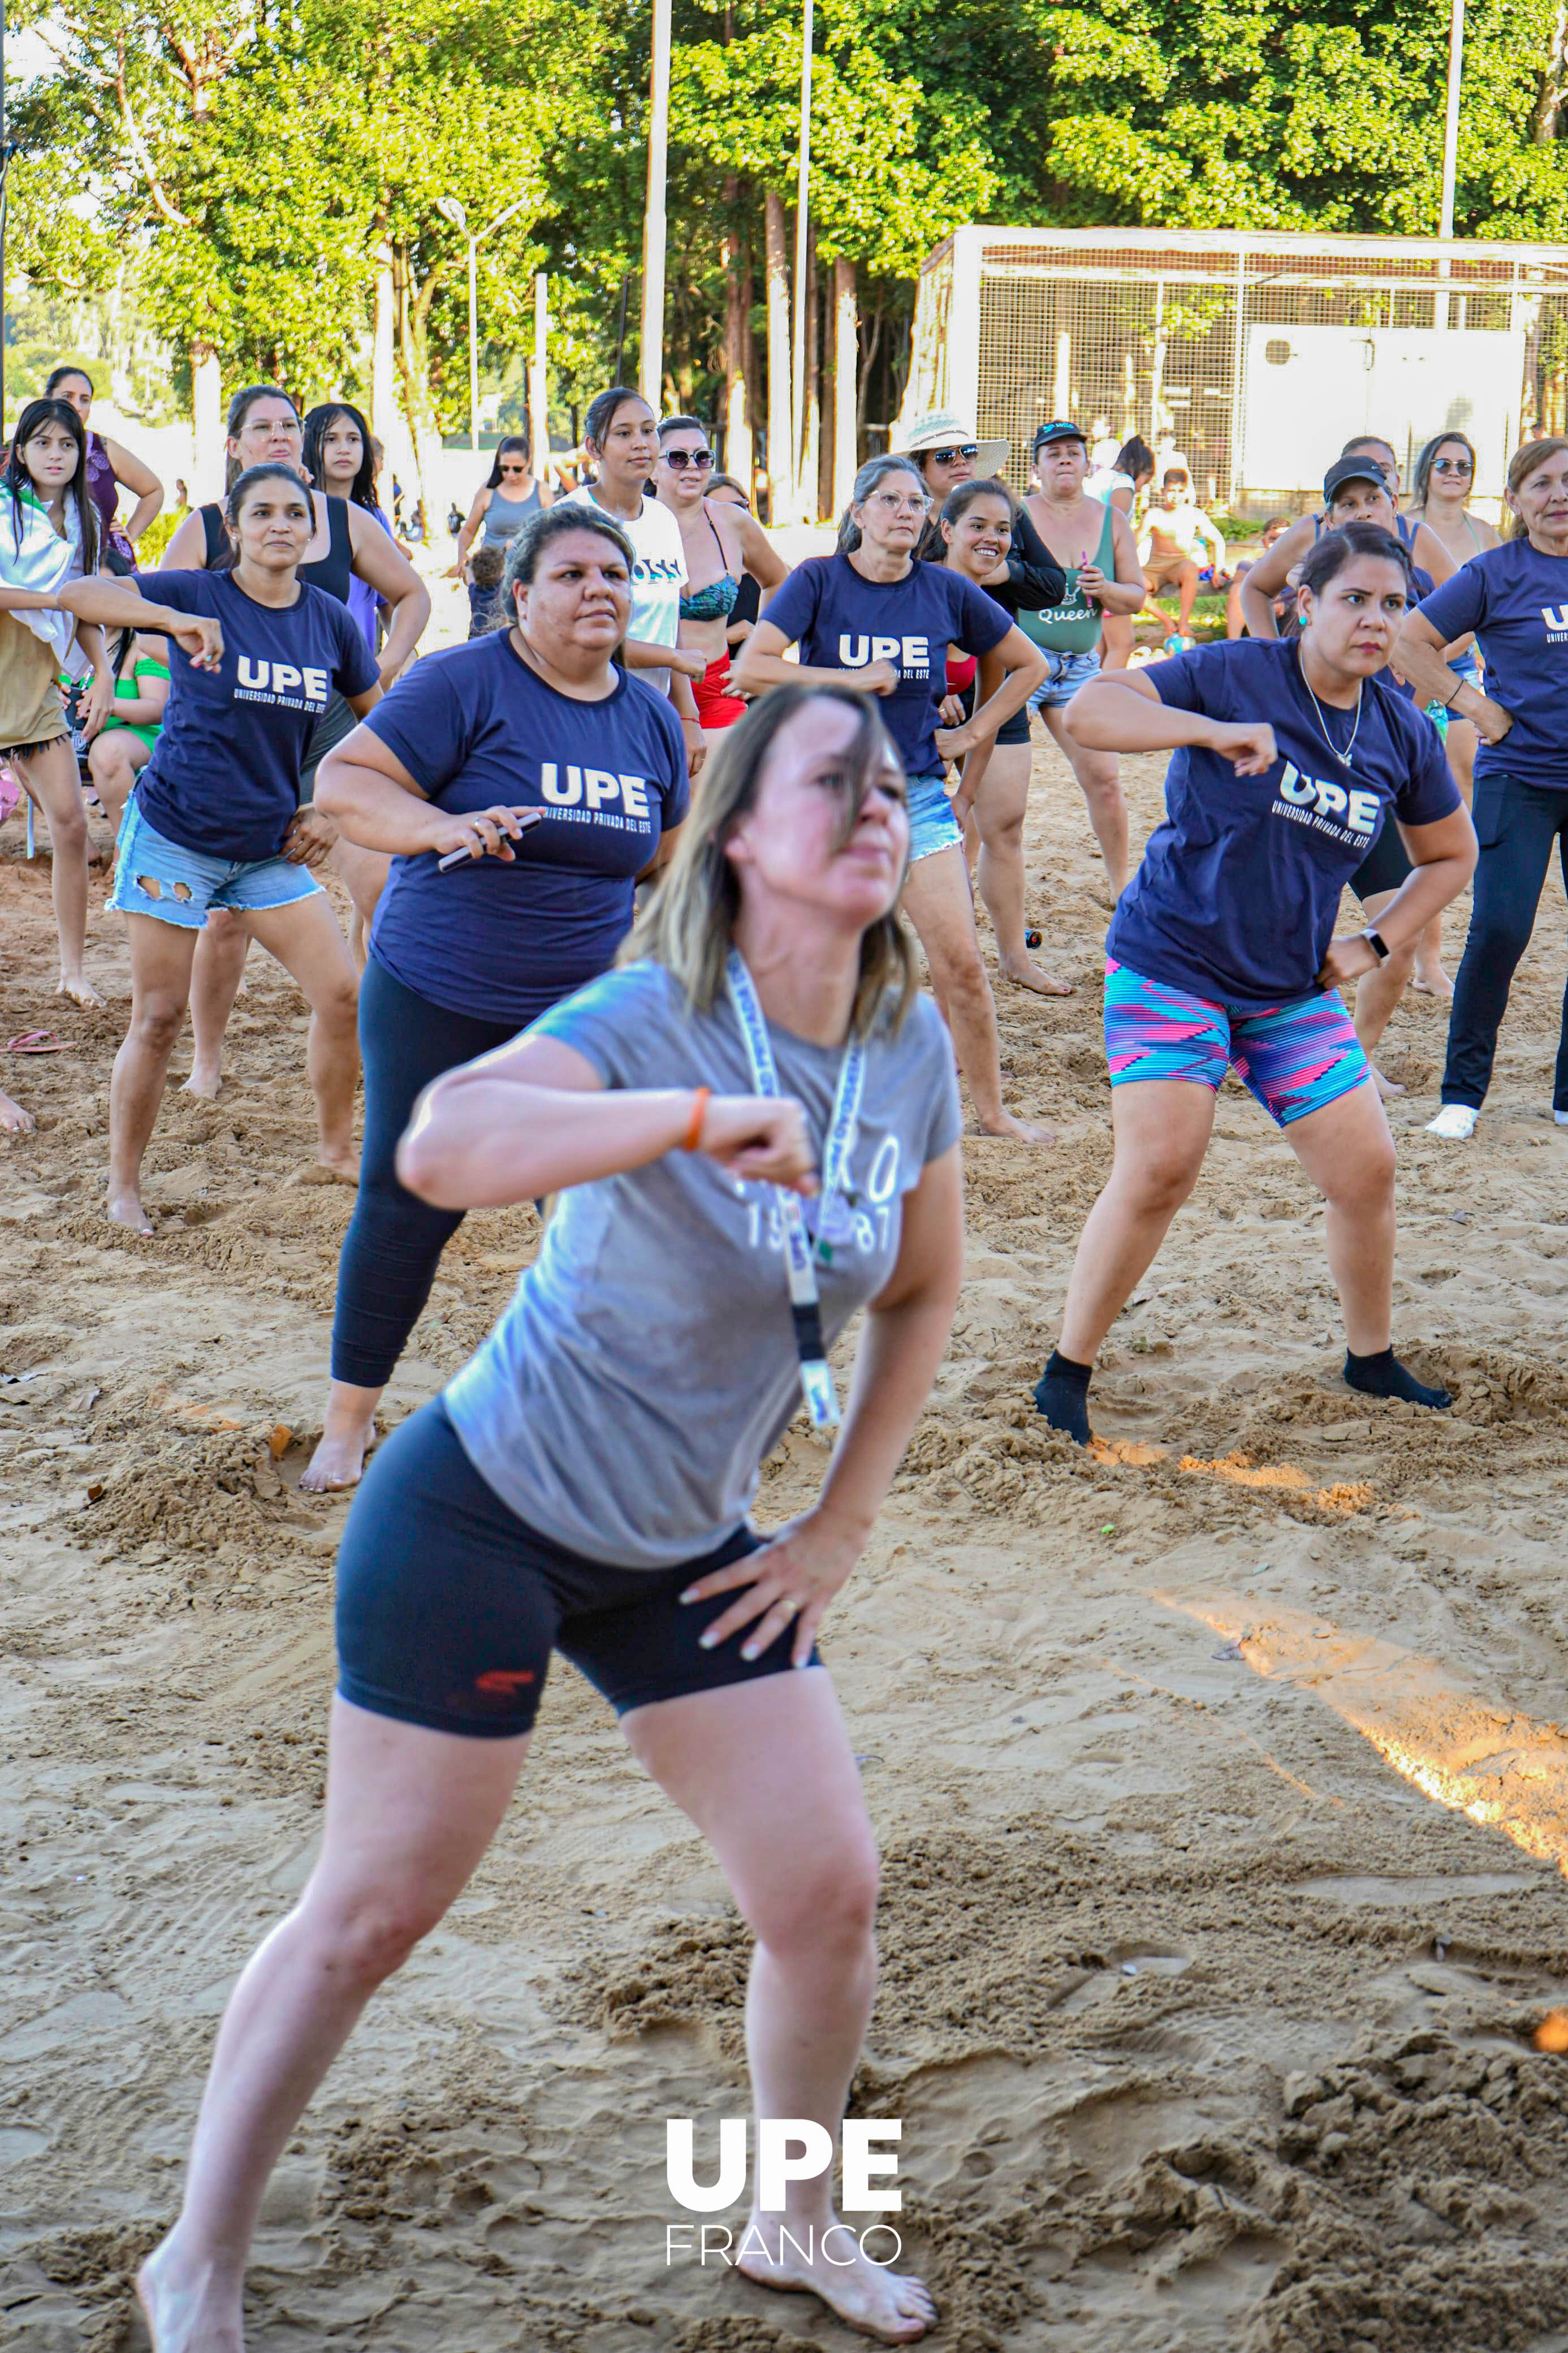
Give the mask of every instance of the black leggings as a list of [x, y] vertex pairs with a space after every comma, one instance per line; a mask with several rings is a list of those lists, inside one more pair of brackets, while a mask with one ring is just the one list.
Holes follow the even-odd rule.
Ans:
[[517, 1024], [485, 1021], [437, 1006], [395, 979], [372, 954], [366, 962], [359, 994], [359, 1031], [365, 1085], [364, 1133], [358, 1194], [340, 1261], [331, 1355], [332, 1378], [367, 1388], [385, 1386], [428, 1297], [442, 1251], [465, 1213], [435, 1208], [405, 1190], [395, 1175], [395, 1153], [420, 1091], [440, 1074], [498, 1047], [517, 1033]]
[[[1491, 1078], [1498, 1032], [1508, 1003], [1513, 973], [1529, 943], [1554, 842], [1568, 884], [1568, 790], [1538, 787], [1507, 776], [1492, 776], [1475, 784], [1473, 814], [1479, 847], [1469, 934], [1456, 982], [1442, 1090], [1443, 1103], [1479, 1107], [1484, 1103]], [[1553, 1108], [1568, 1112], [1568, 997], [1566, 992], [1553, 1086]]]

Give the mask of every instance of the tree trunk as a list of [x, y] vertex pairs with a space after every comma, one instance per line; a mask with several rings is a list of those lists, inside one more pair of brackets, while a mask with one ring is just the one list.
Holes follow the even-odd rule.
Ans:
[[[726, 300], [723, 358], [725, 383], [724, 468], [751, 492], [753, 466], [751, 426], [748, 409], [749, 372], [746, 344], [751, 301], [750, 257], [732, 224], [721, 244], [721, 260], [725, 280]], [[730, 220], [733, 225], [740, 198], [740, 184], [733, 174], [724, 183], [723, 198]]]
[[791, 361], [784, 208], [781, 195], [770, 189], [764, 196], [767, 304], [767, 358], [768, 384], [767, 450], [769, 521], [777, 522], [787, 514], [792, 468], [791, 438]]
[[424, 502], [427, 533], [435, 531], [439, 519], [436, 512], [441, 486], [441, 437], [429, 382], [427, 317], [435, 285], [434, 274], [416, 295], [407, 246], [401, 240], [393, 246], [393, 272], [396, 328], [396, 356], [405, 413], [411, 434], [417, 494]]
[[1531, 136], [1534, 142], [1545, 144], [1555, 139], [1564, 97], [1568, 92], [1568, 6], [1560, 2], [1554, 12], [1547, 62], [1542, 74], [1539, 96], [1531, 118]]
[[834, 264], [834, 304], [835, 308], [833, 473], [832, 512], [841, 513], [849, 501], [858, 459], [858, 320], [855, 263], [840, 258]]
[[879, 290], [871, 319], [870, 329], [861, 358], [858, 386], [858, 412], [863, 418], [867, 411], [868, 397], [873, 368], [880, 344], [884, 315], [882, 301]]
[[220, 362], [213, 345], [198, 341], [192, 345], [194, 450], [192, 494], [195, 504], [224, 496], [226, 470], [222, 425]]

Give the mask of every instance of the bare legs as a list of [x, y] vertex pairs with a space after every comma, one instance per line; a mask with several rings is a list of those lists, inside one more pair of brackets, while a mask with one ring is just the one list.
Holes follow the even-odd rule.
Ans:
[[[253, 1956], [225, 2012], [198, 2123], [180, 2220], [144, 2267], [138, 2285], [158, 2353], [242, 2353], [241, 2295], [246, 2257], [268, 2177], [300, 2115], [376, 1989], [435, 1926], [472, 1873], [501, 1820], [526, 1753], [527, 1739], [468, 1740], [375, 1716], [334, 1699], [322, 1855], [298, 1906]], [[758, 2114], [816, 2118], [837, 2137], [875, 1984], [876, 1857], [853, 1758], [826, 1673], [816, 1669], [644, 1707], [625, 1719], [633, 1751], [710, 1841], [758, 1940], [746, 2011]], [[922, 2335], [934, 2314], [921, 2285], [868, 2264], [809, 2267], [748, 2255], [749, 2274], [776, 2285], [810, 2287], [857, 2325], [892, 2342]], [[831, 2221], [829, 2185], [791, 2185], [789, 2216]], [[763, 2242], [776, 2244], [777, 2218], [762, 2217]]]
[[[145, 1236], [153, 1231], [140, 1200], [140, 1171], [164, 1088], [168, 1066], [190, 996], [193, 965], [201, 933], [149, 915], [126, 915], [132, 971], [132, 1022], [114, 1065], [110, 1093], [110, 1166], [108, 1204], [110, 1217]], [[357, 987], [352, 965], [326, 899], [318, 895], [284, 907], [247, 915], [240, 920], [289, 970], [311, 1007], [308, 1067], [316, 1101], [320, 1159], [335, 1173], [351, 1179], [358, 1173], [351, 1128], [359, 1064], [355, 1016]]]
[[[194, 1040], [193, 1066], [185, 1088], [195, 1094], [216, 1099], [220, 1090], [222, 1052], [226, 1028], [242, 983], [250, 938], [237, 920], [225, 911], [213, 911], [197, 947], [191, 993], [191, 1018]], [[330, 852], [329, 862], [350, 891], [352, 904], [350, 948], [356, 968], [363, 970], [363, 943], [390, 867], [390, 857], [340, 839]]]
[[[1212, 1128], [1215, 1098], [1206, 1086], [1188, 1082], [1153, 1081], [1121, 1085], [1111, 1092], [1115, 1152], [1112, 1174], [1085, 1224], [1068, 1287], [1059, 1347], [1062, 1355], [1079, 1364], [1091, 1364], [1118, 1314], [1155, 1256], [1173, 1217], [1197, 1180]], [[1357, 1355], [1374, 1354], [1389, 1345], [1394, 1247], [1394, 1145], [1376, 1091], [1361, 1085], [1323, 1108], [1290, 1124], [1283, 1132], [1309, 1177], [1326, 1199], [1326, 1250], [1342, 1306], [1349, 1348]]]
[[1068, 759], [1084, 794], [1091, 826], [1102, 855], [1113, 895], [1118, 899], [1127, 885], [1129, 862], [1129, 822], [1125, 801], [1120, 786], [1117, 754], [1079, 747], [1066, 735], [1063, 709], [1045, 703], [1040, 709], [1051, 737]]
[[961, 849], [956, 846], [924, 856], [910, 867], [901, 902], [925, 950], [932, 987], [952, 1032], [959, 1062], [982, 1128], [990, 1133], [1033, 1144], [1047, 1140], [1043, 1133], [1016, 1119], [1003, 1105], [994, 1004], [976, 937], [967, 872]]
[[117, 836], [127, 800], [135, 785], [137, 775], [150, 757], [150, 747], [128, 726], [96, 735], [88, 750], [89, 771], [113, 832]]
[[1032, 755], [1028, 744], [1006, 744], [994, 748], [979, 788], [971, 820], [979, 842], [977, 883], [994, 929], [1001, 970], [1019, 986], [1055, 997], [1070, 993], [1070, 987], [1041, 970], [1028, 955], [1025, 934], [1025, 885], [1023, 831], [1027, 808]]
[[[1409, 981], [1418, 951], [1416, 942], [1394, 948], [1375, 971], [1360, 976], [1355, 985], [1353, 1018], [1357, 1037], [1373, 1069], [1373, 1081], [1381, 1096], [1387, 1100], [1403, 1094], [1405, 1089], [1387, 1079], [1373, 1060], [1375, 1048]], [[1363, 903], [1369, 924], [1373, 926], [1395, 893], [1385, 892], [1370, 895]]]
[[100, 1007], [104, 1001], [84, 973], [89, 837], [76, 758], [68, 736], [61, 735], [23, 758], [13, 754], [8, 765], [47, 822], [51, 849], [51, 884], [60, 956], [59, 993], [88, 1008]]

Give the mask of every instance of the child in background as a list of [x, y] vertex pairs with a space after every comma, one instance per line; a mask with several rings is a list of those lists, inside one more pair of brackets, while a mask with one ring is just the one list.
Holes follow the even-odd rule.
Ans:
[[92, 785], [116, 835], [139, 771], [145, 765], [157, 740], [168, 698], [170, 673], [164, 638], [136, 635], [126, 658], [116, 671], [114, 708], [88, 748], [87, 762]]
[[504, 543], [482, 543], [472, 553], [469, 562], [470, 639], [487, 635], [495, 625], [494, 604], [504, 569], [506, 550]]

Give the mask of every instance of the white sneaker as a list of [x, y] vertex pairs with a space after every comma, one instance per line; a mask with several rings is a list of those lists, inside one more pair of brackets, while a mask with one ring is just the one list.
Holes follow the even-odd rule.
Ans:
[[1568, 1127], [1568, 1113], [1561, 1110], [1555, 1110], [1553, 1113], [1555, 1124], [1561, 1127]]
[[1456, 1103], [1444, 1106], [1436, 1116], [1426, 1124], [1426, 1131], [1445, 1140], [1461, 1141], [1468, 1140], [1472, 1136], [1479, 1113], [1475, 1107]]

